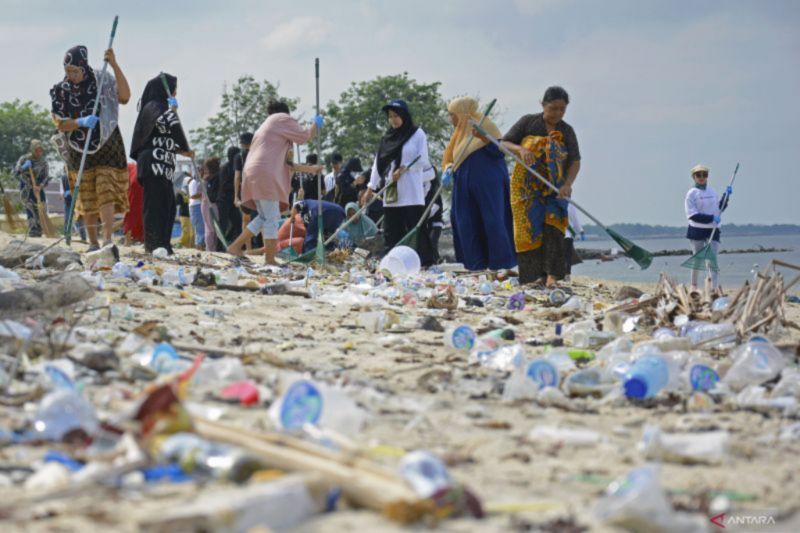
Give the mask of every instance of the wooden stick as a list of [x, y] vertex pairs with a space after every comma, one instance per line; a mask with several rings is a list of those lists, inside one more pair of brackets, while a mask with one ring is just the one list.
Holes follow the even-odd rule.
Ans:
[[379, 476], [370, 469], [359, 466], [351, 466], [343, 457], [339, 460], [326, 458], [319, 454], [311, 454], [276, 444], [264, 439], [264, 435], [240, 428], [235, 428], [201, 419], [195, 419], [195, 429], [202, 437], [227, 443], [247, 449], [270, 467], [291, 471], [317, 472], [325, 479], [341, 487], [344, 495], [355, 505], [381, 512], [389, 505], [399, 502], [412, 502], [419, 499], [405, 484], [399, 477]]

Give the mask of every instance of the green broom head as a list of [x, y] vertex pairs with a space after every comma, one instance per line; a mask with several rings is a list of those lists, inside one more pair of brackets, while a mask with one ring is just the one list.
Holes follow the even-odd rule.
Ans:
[[683, 262], [681, 266], [689, 269], [703, 271], [709, 269], [718, 272], [719, 270], [716, 254], [714, 253], [710, 243], [705, 245], [702, 249]]
[[276, 257], [284, 261], [291, 261], [298, 257], [298, 254], [292, 245], [290, 245], [276, 253]]
[[607, 228], [607, 233], [620, 245], [626, 255], [635, 261], [640, 267], [643, 270], [647, 269], [651, 264], [654, 256], [648, 251], [640, 247], [613, 230]]

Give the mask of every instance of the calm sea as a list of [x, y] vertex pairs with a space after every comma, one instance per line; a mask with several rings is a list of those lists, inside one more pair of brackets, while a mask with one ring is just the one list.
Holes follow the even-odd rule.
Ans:
[[[752, 279], [754, 272], [766, 268], [772, 259], [778, 259], [800, 266], [800, 234], [772, 236], [723, 236], [721, 250], [769, 248], [787, 248], [792, 251], [775, 253], [719, 254], [720, 282], [725, 287], [732, 288], [740, 286], [746, 279]], [[677, 256], [655, 257], [651, 266], [646, 270], [641, 270], [636, 263], [627, 257], [607, 262], [592, 260], [573, 266], [573, 274], [612, 280], [638, 282], [657, 282], [660, 272], [666, 272], [675, 279], [685, 283], [689, 282], [690, 270], [680, 266], [689, 256]], [[634, 239], [636, 244], [652, 252], [663, 250], [689, 249], [689, 241], [685, 239], [661, 238], [657, 239]], [[602, 249], [620, 248], [615, 242], [610, 240], [599, 240], [576, 241], [577, 248]], [[782, 269], [787, 282], [800, 272], [789, 269]], [[800, 295], [800, 283], [789, 292]]]

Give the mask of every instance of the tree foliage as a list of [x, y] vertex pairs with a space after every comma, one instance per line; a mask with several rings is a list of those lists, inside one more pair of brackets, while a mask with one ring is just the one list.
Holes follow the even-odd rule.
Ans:
[[439, 91], [440, 82], [427, 84], [419, 83], [405, 72], [399, 75], [383, 76], [368, 81], [354, 82], [339, 98], [337, 102], [329, 102], [324, 112], [326, 121], [323, 131], [326, 150], [339, 152], [346, 158], [358, 156], [370, 163], [388, 126], [385, 113], [380, 110], [390, 100], [399, 98], [407, 102], [414, 120], [427, 134], [431, 161], [437, 164], [449, 138], [450, 128], [447, 118], [446, 104]]
[[279, 93], [279, 87], [266, 80], [259, 82], [249, 75], [243, 75], [229, 89], [225, 86], [219, 111], [209, 119], [206, 126], [190, 131], [194, 150], [200, 155], [211, 156], [209, 155], [223, 156], [228, 146], [238, 145], [239, 134], [246, 132], [255, 132], [267, 116], [267, 105], [270, 100], [284, 100], [291, 110], [295, 110], [300, 99], [283, 97]]
[[55, 151], [49, 140], [55, 131], [50, 115], [45, 109], [31, 101], [22, 102], [17, 99], [0, 103], [0, 169], [9, 171], [21, 156], [28, 152], [31, 139], [37, 139], [43, 142], [47, 154], [52, 155]]

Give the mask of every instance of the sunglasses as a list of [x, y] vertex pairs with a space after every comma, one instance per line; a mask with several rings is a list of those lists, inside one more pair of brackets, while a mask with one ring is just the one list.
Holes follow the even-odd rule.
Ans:
[[707, 178], [708, 176], [708, 172], [700, 171], [702, 172], [697, 172], [694, 174], [696, 178], [697, 177], [702, 177]]

